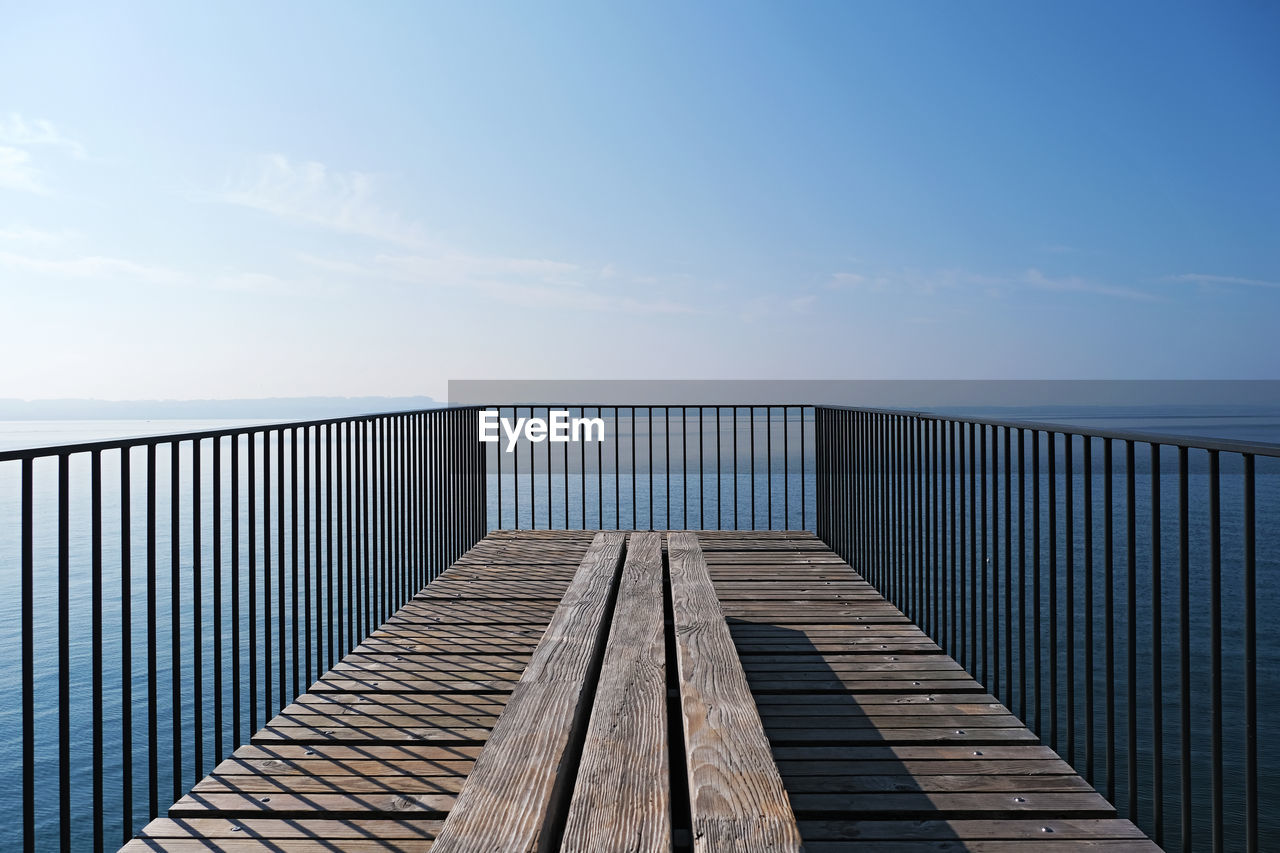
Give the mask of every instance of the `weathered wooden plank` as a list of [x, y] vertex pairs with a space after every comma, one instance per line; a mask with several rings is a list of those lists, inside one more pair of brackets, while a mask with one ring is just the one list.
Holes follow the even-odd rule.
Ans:
[[793, 555], [742, 548], [726, 538], [707, 561], [775, 757], [809, 852], [857, 849], [919, 853], [954, 851], [1153, 850], [1154, 846], [1130, 822], [1116, 819], [1113, 807], [944, 652], [847, 566], [828, 563], [818, 567], [800, 565]]
[[[442, 820], [365, 818], [348, 820], [317, 818], [300, 818], [286, 821], [268, 818], [248, 818], [231, 821], [224, 818], [159, 818], [147, 824], [142, 834], [145, 838], [158, 840], [179, 839], [216, 839], [219, 847], [227, 840], [257, 839], [274, 840], [302, 840], [315, 845], [315, 839], [332, 840], [334, 849], [345, 849], [348, 842], [360, 839], [395, 841], [431, 841], [442, 824]], [[140, 849], [156, 850], [155, 845]], [[202, 850], [217, 849], [206, 845]], [[166, 844], [163, 849], [181, 849], [170, 847]]]
[[175, 853], [262, 853], [315, 853], [319, 850], [327, 851], [340, 850], [344, 853], [424, 853], [431, 850], [433, 842], [419, 839], [350, 839], [338, 845], [312, 839], [260, 839], [237, 837], [214, 840], [207, 838], [158, 839], [148, 837], [131, 841], [122, 849], [122, 853], [155, 853], [158, 849]]
[[458, 793], [464, 784], [465, 775], [432, 776], [403, 774], [379, 775], [375, 772], [344, 775], [325, 775], [299, 774], [283, 777], [264, 774], [213, 774], [205, 777], [192, 788], [192, 794], [205, 794], [238, 792], [251, 794], [260, 793], [286, 792], [295, 794], [330, 793], [338, 792], [348, 795], [376, 794], [393, 788], [399, 794], [434, 793]]
[[620, 850], [638, 853], [670, 850], [672, 839], [666, 713], [666, 684], [661, 535], [657, 533], [632, 533], [629, 542], [613, 620], [560, 850], [590, 852]]
[[1023, 813], [1030, 817], [1048, 816], [1070, 812], [1078, 817], [1101, 818], [1115, 818], [1115, 808], [1096, 792], [1028, 792], [1021, 794], [1008, 792], [986, 793], [909, 792], [857, 794], [827, 794], [795, 793], [792, 798], [797, 810], [812, 816], [826, 815], [849, 816], [854, 812], [879, 817], [892, 813], [904, 819], [927, 818], [945, 814], [951, 819], [974, 818], [1011, 818]]
[[1145, 838], [1141, 831], [1128, 820], [1112, 819], [1053, 818], [1039, 821], [990, 819], [901, 821], [872, 819], [855, 821], [800, 821], [806, 837], [816, 840], [842, 840], [862, 842], [984, 840], [1034, 842], [1046, 837], [1062, 841], [1089, 839], [1141, 840]]
[[[933, 841], [880, 841], [862, 847], [874, 849], [875, 853], [965, 853], [1074, 853], [1088, 853], [1093, 850], [1099, 853], [1161, 853], [1161, 849], [1150, 840], [1100, 839], [1081, 839], [1061, 841], [1048, 835], [1034, 840], [1005, 841], [983, 840], [970, 841], [957, 839]], [[850, 847], [847, 841], [813, 841], [806, 844], [807, 853], [847, 853]]]
[[707, 565], [695, 535], [677, 532], [668, 536], [671, 590], [687, 766], [694, 849], [702, 851], [733, 850], [799, 851], [802, 847], [791, 806], [776, 767], [732, 639], [707, 572]]
[[585, 721], [588, 680], [603, 654], [608, 625], [606, 618], [622, 563], [624, 536], [619, 533], [598, 533], [594, 539], [571, 584], [503, 712], [436, 841], [435, 851], [506, 850], [532, 850], [549, 842], [553, 827], [546, 817], [568, 783], [566, 768], [573, 730]]
[[[853, 848], [898, 853], [1051, 851], [1156, 849], [1131, 822], [1115, 818], [1107, 803], [858, 574], [808, 532], [706, 532], [698, 535], [706, 571], [717, 592], [761, 721], [809, 853]], [[428, 851], [529, 660], [594, 536], [589, 532], [499, 531], [484, 539], [345, 658], [177, 804], [169, 818], [153, 821], [127, 850], [309, 851], [314, 849]]]
[[[339, 850], [428, 850], [502, 708], [588, 548], [589, 541], [576, 534], [565, 539], [539, 541], [536, 555], [514, 542], [502, 545], [510, 554], [497, 554], [490, 539], [483, 540], [463, 559], [471, 564], [441, 584], [448, 595], [422, 594], [395, 613], [343, 661], [256, 734], [259, 741], [240, 747], [174, 807], [168, 818], [150, 823], [129, 849], [282, 851]], [[509, 585], [513, 576], [535, 578], [523, 587], [532, 597], [508, 601], [493, 595], [488, 582]], [[482, 566], [473, 561], [478, 553], [489, 558]]]
[[377, 793], [363, 794], [330, 793], [326, 794], [296, 794], [288, 791], [252, 794], [236, 792], [207, 794], [191, 792], [179, 799], [169, 810], [170, 818], [203, 817], [214, 812], [225, 818], [261, 816], [288, 818], [296, 816], [401, 817], [412, 814], [441, 817], [453, 806], [456, 795], [443, 793], [401, 793], [394, 788]]

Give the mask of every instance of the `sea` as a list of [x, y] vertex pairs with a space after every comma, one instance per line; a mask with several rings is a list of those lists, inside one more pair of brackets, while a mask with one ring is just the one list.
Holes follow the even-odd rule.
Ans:
[[[1167, 448], [1161, 458], [1161, 631], [1153, 631], [1150, 457], [1140, 450], [1135, 492], [1137, 585], [1130, 591], [1125, 578], [1126, 544], [1118, 526], [1115, 546], [1116, 728], [1122, 739], [1128, 725], [1124, 603], [1132, 591], [1137, 603], [1137, 761], [1131, 769], [1122, 746], [1114, 780], [1106, 777], [1103, 705], [1106, 685], [1100, 661], [1093, 676], [1097, 724], [1093, 784], [1104, 793], [1113, 785], [1120, 815], [1129, 816], [1128, 781], [1135, 772], [1139, 791], [1131, 814], [1152, 832], [1155, 718], [1163, 721], [1163, 815], [1166, 843], [1175, 846], [1180, 822], [1178, 632], [1176, 454]], [[812, 469], [770, 470], [772, 489], [742, 466], [733, 474], [665, 468], [655, 453], [653, 464], [582, 478], [562, 469], [521, 470], [519, 488], [532, 490], [533, 501], [519, 507], [519, 525], [623, 528], [749, 525], [815, 529], [816, 479]], [[149, 818], [147, 691], [145, 534], [140, 473], [135, 473], [132, 497], [131, 669], [122, 672], [119, 459], [104, 455], [103, 541], [109, 543], [103, 574], [104, 788], [101, 816], [108, 849], [113, 849]], [[35, 465], [35, 670], [37, 850], [59, 849], [56, 463], [42, 460]], [[1257, 470], [1258, 731], [1262, 838], [1280, 838], [1280, 588], [1280, 461], [1259, 458]], [[0, 461], [0, 731], [0, 807], [0, 850], [20, 849], [22, 780], [20, 464]], [[88, 461], [84, 454], [70, 458], [70, 600], [71, 782], [72, 850], [92, 849], [91, 678], [92, 665]], [[1258, 406], [1161, 408], [1112, 406], [948, 409], [942, 414], [1052, 423], [1092, 430], [1130, 430], [1174, 436], [1280, 444], [1280, 408]], [[1239, 848], [1243, 813], [1242, 497], [1239, 465], [1224, 456], [1222, 503], [1225, 822], [1227, 849]], [[1210, 825], [1209, 659], [1207, 473], [1205, 454], [1192, 451], [1189, 497], [1191, 580], [1192, 819], [1195, 850], [1208, 844]], [[222, 429], [247, 423], [237, 419], [169, 420], [0, 420], [0, 451], [116, 438]], [[167, 494], [157, 495], [157, 606], [159, 637], [155, 667], [159, 670], [157, 784], [160, 812], [173, 800], [169, 555]], [[205, 728], [214, 718], [212, 689], [214, 661], [236, 651], [213, 645], [212, 583], [205, 582], [202, 606]], [[215, 764], [211, 736], [205, 736], [203, 767], [193, 764], [194, 712], [188, 699], [182, 713], [182, 791]], [[503, 527], [514, 524], [517, 478], [508, 467], [499, 475], [490, 467], [489, 525], [498, 526], [498, 492], [503, 492]], [[121, 782], [124, 684], [131, 692], [132, 786], [127, 799]], [[1082, 502], [1084, 477], [1092, 477], [1095, 524], [1102, 523], [1102, 473], [1096, 452], [1093, 472], [1074, 472], [1074, 497]], [[1075, 764], [1085, 768], [1083, 686], [1077, 686]], [[1162, 692], [1157, 703], [1152, 687], [1152, 633], [1161, 636]], [[1095, 578], [1095, 659], [1101, 661], [1103, 629], [1100, 573]], [[192, 643], [190, 588], [182, 588], [181, 646]], [[1077, 601], [1083, 597], [1083, 533], [1076, 509]], [[224, 743], [231, 744], [230, 687], [224, 695]], [[1124, 523], [1123, 480], [1117, 476], [1116, 524]], [[1083, 627], [1078, 628], [1076, 672], [1083, 685]], [[190, 538], [183, 542], [181, 574], [190, 576]], [[1102, 572], [1102, 534], [1094, 536], [1094, 565]], [[1036, 710], [1018, 706], [1016, 693], [1004, 699], [1024, 719]], [[211, 537], [206, 536], [201, 564], [212, 566]], [[160, 482], [166, 482], [167, 452], [158, 455]], [[1065, 731], [1068, 710], [1059, 703], [1059, 733]], [[1046, 587], [1042, 599], [1044, 619], [1054, 601]], [[1047, 720], [1049, 684], [1039, 714]], [[195, 676], [187, 671], [183, 683], [184, 696]], [[759, 462], [781, 468], [776, 454]], [[1060, 678], [1067, 667], [1060, 642]], [[190, 507], [178, 509], [189, 524]]]

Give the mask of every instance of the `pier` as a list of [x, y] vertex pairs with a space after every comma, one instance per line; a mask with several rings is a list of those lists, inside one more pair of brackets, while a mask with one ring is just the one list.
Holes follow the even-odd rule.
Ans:
[[[1277, 774], [1258, 677], [1277, 640], [1259, 629], [1258, 559], [1275, 554], [1277, 445], [821, 405], [457, 407], [0, 451], [0, 476], [12, 485], [16, 571], [11, 683], [16, 743], [7, 760], [14, 849], [137, 851], [763, 850], [858, 851], [1258, 850], [1280, 821], [1266, 787]], [[479, 441], [480, 412], [551, 422], [560, 410], [605, 424], [591, 442]]]
[[808, 531], [637, 533], [502, 531], [487, 535], [158, 818], [123, 851], [464, 850], [494, 849], [637, 850], [880, 850], [911, 851], [1061, 849], [1159, 850], [1154, 844], [842, 559]]

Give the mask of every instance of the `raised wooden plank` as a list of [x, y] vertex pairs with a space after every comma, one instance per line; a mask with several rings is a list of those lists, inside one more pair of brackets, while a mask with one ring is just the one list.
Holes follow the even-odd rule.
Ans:
[[699, 851], [740, 850], [801, 851], [800, 835], [731, 636], [707, 572], [706, 562], [695, 534], [675, 533], [668, 536], [671, 589], [694, 848]]
[[622, 562], [624, 534], [598, 533], [493, 730], [488, 741], [432, 848], [436, 851], [533, 850], [550, 843], [554, 828], [547, 818], [555, 802], [564, 795], [573, 731], [585, 723], [588, 680], [603, 655], [608, 626], [606, 618]]
[[670, 850], [672, 840], [666, 711], [666, 682], [661, 539], [660, 533], [632, 533], [629, 542], [613, 620], [560, 850], [590, 852], [620, 850], [638, 853]]

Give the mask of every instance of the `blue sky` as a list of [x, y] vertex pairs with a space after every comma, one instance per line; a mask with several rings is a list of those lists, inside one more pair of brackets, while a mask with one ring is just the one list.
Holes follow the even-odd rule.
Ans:
[[0, 397], [166, 398], [443, 393], [448, 378], [1280, 378], [1280, 50], [1280, 8], [1270, 3], [368, 3], [0, 3], [0, 292], [3, 296]]

